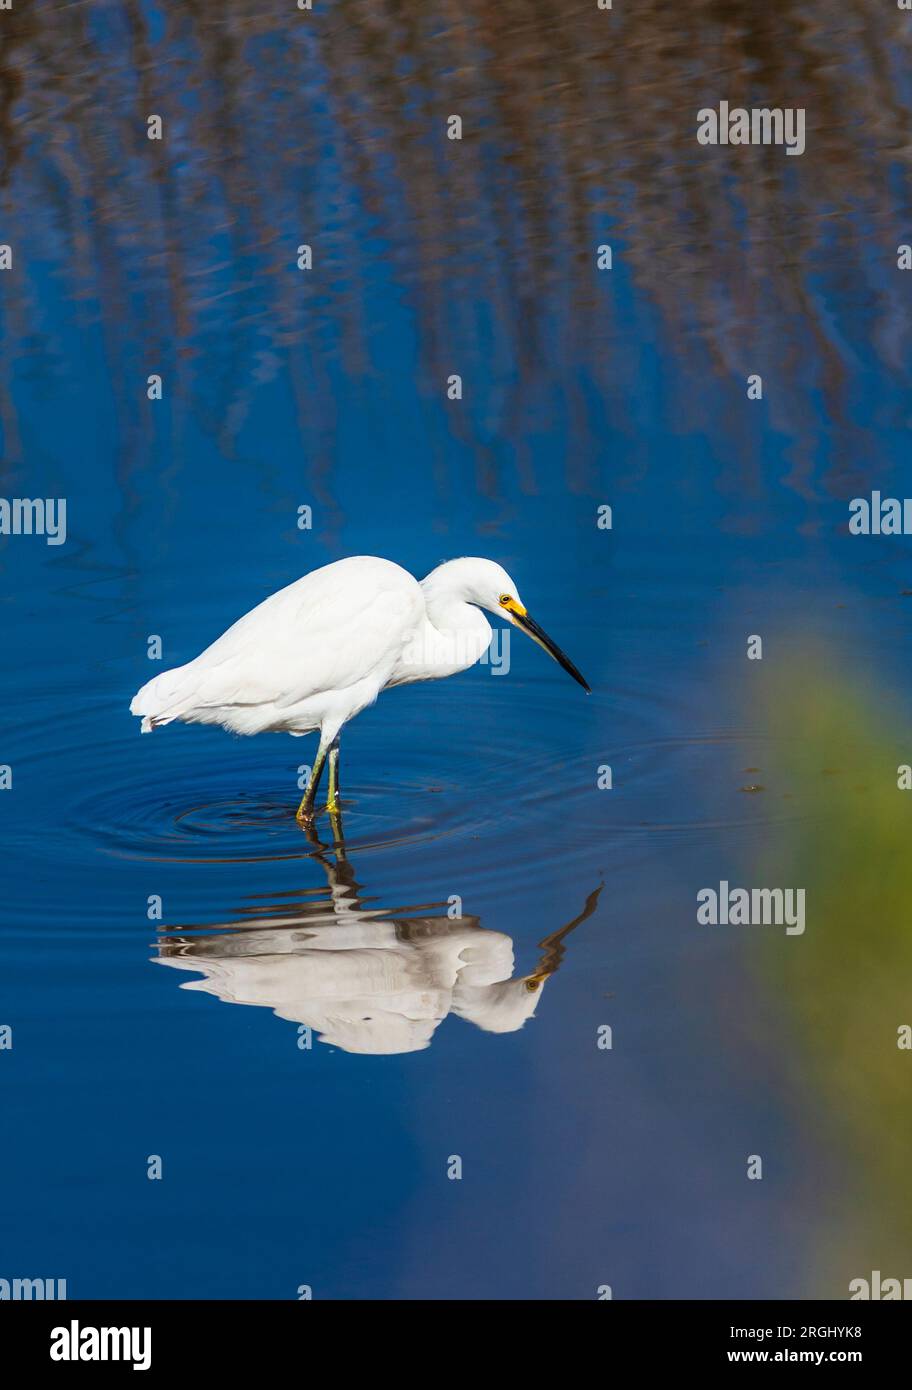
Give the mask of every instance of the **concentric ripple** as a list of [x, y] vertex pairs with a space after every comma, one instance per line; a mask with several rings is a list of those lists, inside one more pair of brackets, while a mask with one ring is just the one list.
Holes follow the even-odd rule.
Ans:
[[[567, 690], [556, 680], [532, 684], [489, 679], [414, 694], [409, 704], [407, 729], [390, 719], [399, 693], [383, 697], [382, 708], [363, 717], [343, 752], [343, 823], [346, 844], [359, 851], [411, 846], [446, 837], [471, 841], [475, 869], [505, 872], [627, 835], [651, 836], [756, 826], [789, 818], [799, 810], [776, 780], [774, 748], [767, 739], [739, 731], [708, 731], [686, 737], [656, 736], [656, 724], [667, 722], [667, 711], [646, 690], [600, 693], [583, 705], [570, 737], [567, 732]], [[38, 709], [10, 730], [18, 786], [52, 798], [55, 819], [66, 828], [58, 843], [59, 853], [80, 858], [100, 854], [127, 860], [234, 863], [303, 858], [315, 850], [293, 815], [300, 793], [296, 768], [313, 756], [314, 740], [264, 735], [252, 740], [232, 739], [216, 730], [172, 726], [142, 739], [122, 708], [97, 700], [77, 710], [49, 741]], [[41, 816], [10, 818], [7, 834], [14, 851], [28, 858], [47, 856]], [[332, 838], [327, 816], [317, 823], [321, 839]], [[605, 767], [611, 767], [612, 790], [599, 789]], [[606, 730], [631, 732], [629, 743], [606, 736]], [[453, 720], [453, 701], [464, 718]]]

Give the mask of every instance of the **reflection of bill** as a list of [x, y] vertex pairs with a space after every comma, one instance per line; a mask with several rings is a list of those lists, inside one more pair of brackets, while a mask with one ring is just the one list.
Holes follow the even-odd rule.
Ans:
[[321, 1041], [354, 1053], [394, 1054], [427, 1048], [438, 1025], [451, 1013], [491, 1033], [517, 1031], [534, 1013], [545, 981], [556, 971], [564, 951], [564, 938], [595, 911], [601, 887], [591, 893], [578, 917], [539, 943], [542, 954], [532, 973], [514, 979], [513, 941], [502, 933], [483, 929], [475, 916], [452, 920], [445, 914], [389, 916], [385, 910], [365, 908], [349, 863], [342, 853], [334, 861], [322, 853], [316, 856], [328, 872], [329, 896], [300, 903], [282, 913], [229, 923], [203, 935], [165, 933], [159, 943], [158, 963], [201, 973], [204, 978], [185, 983], [182, 988], [211, 993], [225, 1002], [270, 1007], [277, 1016], [315, 1030]]

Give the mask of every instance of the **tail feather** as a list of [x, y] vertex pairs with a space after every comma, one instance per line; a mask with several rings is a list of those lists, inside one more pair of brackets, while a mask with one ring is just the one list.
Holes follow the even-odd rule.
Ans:
[[180, 690], [186, 674], [186, 667], [177, 667], [161, 673], [145, 684], [134, 696], [130, 705], [130, 714], [142, 717], [141, 733], [147, 733], [174, 720], [180, 713]]

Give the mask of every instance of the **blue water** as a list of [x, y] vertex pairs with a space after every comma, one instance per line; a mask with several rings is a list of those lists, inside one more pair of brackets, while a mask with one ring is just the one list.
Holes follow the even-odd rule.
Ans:
[[[841, 1234], [840, 1195], [855, 1162], [793, 1044], [776, 996], [755, 973], [756, 938], [697, 926], [694, 893], [721, 878], [765, 883], [766, 858], [803, 814], [775, 780], [773, 736], [758, 713], [747, 636], [762, 633], [767, 668], [798, 638], [831, 641], [896, 691], [907, 674], [910, 541], [847, 535], [847, 500], [859, 490], [908, 491], [909, 295], [893, 251], [909, 227], [904, 167], [883, 129], [839, 123], [799, 160], [744, 150], [752, 172], [721, 173], [690, 138], [662, 145], [660, 112], [643, 107], [643, 129], [659, 140], [649, 175], [604, 132], [634, 119], [588, 17], [566, 38], [603, 105], [552, 107], [553, 127], [495, 60], [514, 7], [470, 6], [472, 22], [441, 54], [430, 20], [370, 30], [371, 4], [303, 18], [269, 4], [257, 23], [229, 9], [221, 37], [215, 23], [144, 5], [145, 67], [119, 6], [56, 19], [90, 63], [92, 111], [80, 107], [77, 65], [55, 89], [39, 37], [22, 18], [11, 62], [24, 81], [5, 123], [18, 149], [4, 190], [15, 268], [2, 276], [4, 497], [66, 497], [68, 540], [0, 537], [4, 693], [0, 753], [13, 782], [1, 795], [0, 1017], [14, 1041], [0, 1056], [3, 1116], [0, 1275], [66, 1278], [69, 1296], [296, 1298], [304, 1284], [319, 1298], [593, 1298], [608, 1284], [616, 1298], [839, 1296], [876, 1250], [823, 1260]], [[156, 671], [187, 661], [262, 597], [316, 566], [362, 552], [390, 557], [419, 576], [456, 554], [493, 557], [594, 688], [589, 697], [516, 633], [506, 674], [484, 664], [444, 683], [390, 691], [343, 734], [344, 848], [321, 821], [319, 854], [293, 819], [313, 741], [173, 725], [141, 739], [128, 700]], [[312, 954], [335, 931], [419, 963], [458, 929], [490, 967], [485, 987], [536, 974], [546, 938], [577, 919], [601, 885], [592, 913], [565, 936], [524, 1026], [494, 1032], [455, 989], [412, 1049], [371, 1053], [370, 1029], [302, 1046], [293, 998], [319, 994]], [[824, 62], [781, 80], [822, 130], [835, 79]], [[811, 29], [811, 44], [849, 81], [854, 29]], [[526, 33], [525, 63], [544, 91], [554, 35], [540, 16]], [[474, 135], [453, 150], [439, 132], [450, 109], [479, 117]], [[712, 96], [716, 59], [693, 46], [686, 81]], [[243, 989], [264, 950], [273, 962], [256, 1004], [217, 996]], [[145, 114], [163, 107], [168, 133], [160, 148], [144, 138]], [[589, 132], [592, 180], [574, 188], [574, 158]], [[610, 274], [589, 269], [601, 239], [616, 246]], [[763, 1183], [745, 1182], [745, 1161], [765, 1155]], [[297, 271], [296, 246], [314, 244], [315, 270]], [[748, 372], [763, 373], [764, 400], [747, 400]], [[449, 373], [463, 375], [464, 400], [445, 399]], [[164, 376], [163, 400], [146, 399], [151, 372]], [[667, 117], [692, 126], [689, 94]]]

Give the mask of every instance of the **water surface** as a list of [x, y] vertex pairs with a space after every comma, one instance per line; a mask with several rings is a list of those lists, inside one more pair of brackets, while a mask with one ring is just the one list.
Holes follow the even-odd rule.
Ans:
[[[912, 1232], [888, 1212], [906, 1208], [909, 1130], [894, 1038], [902, 1007], [851, 923], [837, 931], [840, 900], [863, 903], [896, 979], [908, 978], [890, 869], [855, 896], [838, 871], [850, 843], [875, 863], [906, 814], [894, 767], [906, 759], [909, 541], [847, 536], [847, 500], [860, 491], [908, 492], [909, 297], [895, 255], [909, 228], [908, 17], [868, 4], [667, 6], [400, 5], [354, 0], [298, 14], [271, 0], [262, 6], [40, 5], [4, 15], [2, 229], [16, 256], [1, 284], [3, 495], [68, 498], [68, 542], [0, 537], [4, 693], [0, 753], [14, 780], [1, 797], [0, 1016], [15, 1040], [3, 1058], [3, 1276], [66, 1277], [70, 1296], [321, 1298], [577, 1298], [844, 1297], [854, 1276], [908, 1271]], [[358, 552], [392, 557], [418, 575], [456, 554], [494, 557], [594, 688], [590, 698], [516, 633], [506, 673], [486, 664], [442, 684], [394, 690], [345, 730], [343, 846], [324, 819], [315, 845], [293, 819], [312, 741], [171, 726], [143, 739], [126, 710], [160, 636], [165, 666], [186, 661], [265, 595], [318, 564]], [[775, 929], [700, 928], [695, 893], [718, 881], [817, 884], [828, 905], [800, 940]], [[724, 99], [807, 108], [808, 152], [697, 147], [696, 110]], [[812, 718], [822, 691], [837, 701], [864, 674], [867, 694], [844, 720], [851, 734], [883, 733], [883, 815], [858, 814], [868, 773], [847, 762], [844, 725]], [[451, 112], [463, 113], [464, 141], [444, 138]], [[896, 1163], [880, 1167], [884, 1134], [895, 1133]], [[610, 274], [594, 269], [600, 243], [615, 250]], [[750, 1154], [764, 1156], [763, 1182], [745, 1179]], [[745, 659], [750, 635], [763, 635], [763, 663]], [[145, 139], [151, 112], [163, 115], [163, 141]], [[763, 374], [764, 400], [746, 399], [752, 372]], [[297, 270], [300, 244], [313, 246], [314, 270]], [[463, 376], [462, 402], [445, 397], [452, 372]]]

